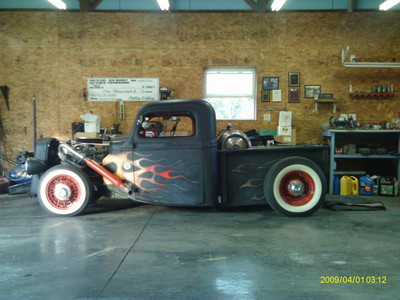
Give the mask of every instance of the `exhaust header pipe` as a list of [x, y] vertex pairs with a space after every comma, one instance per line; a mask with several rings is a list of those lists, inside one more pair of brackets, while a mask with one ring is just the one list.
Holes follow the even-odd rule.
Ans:
[[69, 152], [81, 160], [85, 162], [86, 165], [99, 174], [103, 177], [110, 181], [112, 184], [120, 188], [127, 193], [127, 194], [132, 195], [133, 193], [132, 189], [128, 186], [119, 178], [99, 164], [97, 163], [93, 160], [85, 156], [78, 152], [70, 146], [66, 144], [60, 144], [59, 147], [59, 151], [63, 151], [65, 153]]

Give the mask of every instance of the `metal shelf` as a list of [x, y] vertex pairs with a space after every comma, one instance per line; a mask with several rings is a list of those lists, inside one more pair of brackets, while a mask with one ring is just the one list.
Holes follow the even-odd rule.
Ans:
[[324, 137], [328, 139], [330, 146], [330, 155], [329, 178], [329, 193], [333, 195], [333, 183], [334, 175], [336, 171], [336, 160], [343, 159], [359, 159], [363, 160], [368, 159], [393, 159], [397, 160], [397, 174], [398, 186], [400, 189], [400, 156], [398, 155], [383, 154], [381, 155], [376, 154], [372, 155], [350, 154], [335, 154], [335, 150], [337, 141], [339, 139], [347, 138], [347, 139], [351, 138], [354, 142], [357, 140], [368, 138], [375, 141], [385, 141], [389, 139], [397, 143], [397, 153], [400, 153], [400, 130], [328, 130], [324, 132]]
[[356, 98], [390, 98], [395, 96], [395, 93], [382, 93], [364, 92], [350, 92], [349, 96]]
[[334, 157], [336, 158], [340, 158], [347, 159], [345, 158], [355, 159], [353, 158], [360, 159], [399, 159], [400, 157], [395, 155], [383, 155], [385, 154], [380, 155], [376, 154], [372, 155], [352, 154], [335, 154]]

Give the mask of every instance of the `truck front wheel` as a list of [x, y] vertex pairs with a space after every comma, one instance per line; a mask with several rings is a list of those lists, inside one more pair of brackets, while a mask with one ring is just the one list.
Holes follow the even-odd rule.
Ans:
[[87, 206], [91, 199], [93, 194], [93, 189], [92, 184], [87, 174], [81, 170], [70, 166], [60, 165], [51, 168], [43, 174], [39, 183], [38, 198], [40, 204], [44, 210], [52, 214], [67, 216], [72, 216], [80, 214]]
[[324, 200], [327, 189], [326, 181], [323, 173], [319, 167], [311, 160], [301, 157], [288, 157], [281, 160], [274, 164], [267, 173], [264, 182], [264, 193], [268, 203], [275, 211], [284, 215], [293, 217], [298, 216], [306, 216], [310, 215], [320, 208]]

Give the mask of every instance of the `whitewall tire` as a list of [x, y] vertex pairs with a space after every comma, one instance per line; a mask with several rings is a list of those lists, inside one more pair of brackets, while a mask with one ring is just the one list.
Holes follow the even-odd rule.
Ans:
[[307, 216], [312, 214], [321, 207], [325, 198], [327, 187], [325, 176], [319, 167], [311, 160], [301, 157], [289, 157], [281, 160], [274, 164], [267, 173], [264, 182], [264, 193], [268, 203], [275, 211], [287, 216]]
[[38, 194], [38, 199], [41, 206], [48, 212], [55, 215], [72, 216], [80, 214], [86, 208], [92, 197], [93, 193], [93, 189], [92, 184], [87, 174], [82, 170], [66, 165], [59, 165], [51, 168], [42, 175], [39, 185]]

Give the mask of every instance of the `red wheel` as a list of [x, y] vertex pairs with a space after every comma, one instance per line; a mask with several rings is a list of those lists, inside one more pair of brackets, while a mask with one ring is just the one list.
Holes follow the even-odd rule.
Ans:
[[279, 188], [279, 192], [282, 200], [286, 202], [287, 204], [295, 206], [301, 206], [309, 203], [312, 199], [315, 193], [316, 189], [315, 182], [312, 177], [309, 173], [302, 171], [298, 170], [296, 171], [291, 171], [283, 176], [280, 180]]
[[276, 211], [287, 216], [308, 216], [315, 212], [323, 203], [326, 193], [326, 180], [320, 168], [313, 161], [300, 157], [289, 157], [279, 161], [271, 167], [266, 176], [264, 182], [264, 193], [269, 204]]
[[91, 181], [85, 172], [70, 166], [59, 165], [48, 170], [42, 177], [39, 186], [38, 198], [41, 205], [47, 212], [58, 215], [71, 216], [77, 215], [85, 209], [92, 197], [93, 190]]

